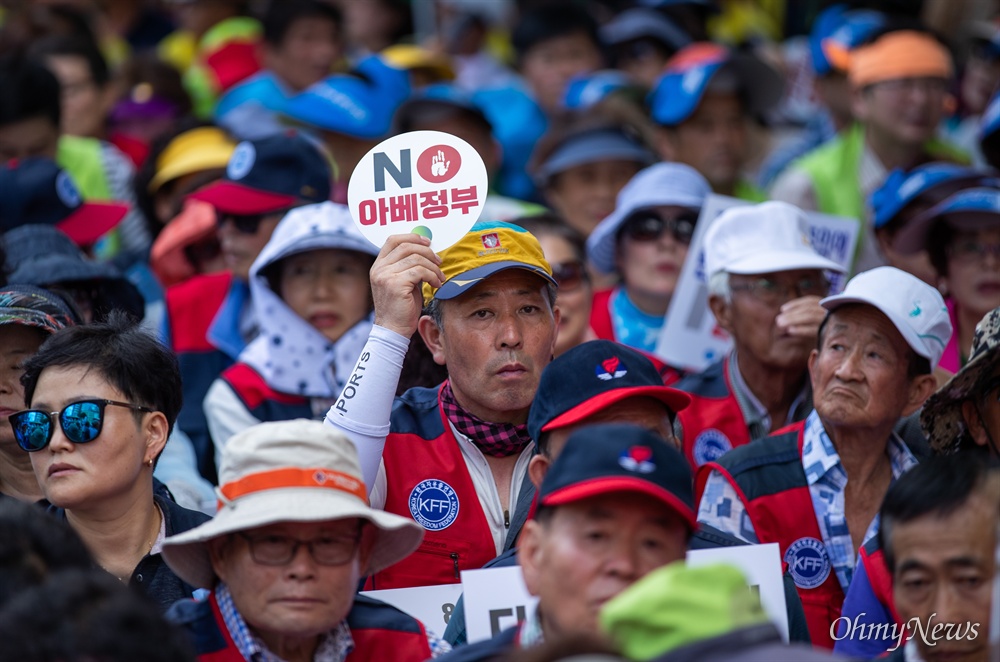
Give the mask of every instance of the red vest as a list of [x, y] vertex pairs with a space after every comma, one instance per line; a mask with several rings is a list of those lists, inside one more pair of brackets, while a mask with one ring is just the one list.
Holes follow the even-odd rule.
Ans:
[[778, 543], [784, 566], [789, 570], [801, 599], [813, 645], [831, 649], [834, 643], [830, 630], [840, 613], [845, 596], [827, 553], [817, 521], [805, 473], [801, 464], [802, 436], [805, 424], [801, 422], [728, 454], [717, 462], [710, 462], [699, 468], [696, 479], [696, 502], [700, 502], [709, 474], [715, 469], [733, 486], [746, 508], [760, 543]]
[[225, 370], [220, 376], [232, 389], [247, 409], [254, 417], [263, 422], [281, 421], [302, 418], [315, 418], [309, 398], [274, 390], [255, 369], [245, 363], [237, 362]]
[[690, 394], [692, 398], [691, 404], [678, 413], [683, 432], [683, 450], [692, 467], [696, 468], [706, 463], [717, 459], [727, 452], [751, 441], [748, 427], [730, 384], [727, 364], [729, 359], [726, 357], [711, 365], [702, 372], [681, 380], [675, 387]]
[[898, 624], [902, 625], [902, 621], [895, 607], [893, 593], [893, 580], [885, 559], [884, 553], [879, 544], [879, 537], [875, 536], [861, 547], [858, 562], [864, 566], [873, 594], [880, 604], [884, 606]]
[[387, 488], [385, 510], [415, 520], [427, 530], [420, 548], [407, 558], [376, 574], [370, 582], [369, 588], [384, 589], [459, 583], [461, 570], [480, 568], [496, 556], [496, 545], [460, 448], [441, 407], [440, 386], [435, 389], [411, 388], [394, 404], [390, 430], [383, 453]]
[[[346, 662], [423, 662], [432, 657], [426, 631], [419, 621], [388, 605], [364, 596], [356, 596], [354, 605], [347, 619], [355, 649], [346, 657]], [[208, 602], [211, 612], [206, 609], [205, 602], [188, 609], [193, 617], [185, 623], [196, 642], [198, 662], [245, 662], [226, 626], [213, 592]]]

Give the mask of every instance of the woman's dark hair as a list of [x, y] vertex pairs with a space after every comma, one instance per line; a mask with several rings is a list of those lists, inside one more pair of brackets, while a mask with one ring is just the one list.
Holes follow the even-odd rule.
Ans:
[[928, 234], [926, 246], [931, 264], [937, 272], [939, 277], [946, 277], [948, 273], [948, 253], [956, 234], [954, 229], [947, 223], [942, 220], [935, 220]]
[[101, 661], [106, 662], [194, 662], [196, 658], [187, 638], [161, 615], [154, 604], [138, 592], [133, 591], [105, 572], [97, 569], [72, 569], [55, 574], [44, 583], [18, 595], [0, 613], [0, 641], [4, 642], [0, 654], [0, 661], [45, 662], [56, 660], [67, 662]]
[[293, 24], [300, 19], [317, 19], [330, 21], [336, 25], [338, 33], [342, 31], [344, 23], [341, 11], [335, 5], [317, 0], [272, 0], [262, 20], [264, 30], [263, 37], [265, 42], [273, 46], [280, 47]]
[[53, 73], [39, 63], [18, 57], [4, 58], [0, 64], [0, 127], [37, 118], [48, 120], [54, 127], [59, 128], [61, 118], [60, 85]]
[[577, 230], [566, 224], [565, 220], [553, 213], [543, 213], [538, 215], [526, 216], [511, 220], [511, 223], [518, 225], [537, 237], [546, 236], [556, 236], [566, 241], [572, 248], [575, 258], [582, 263], [586, 263], [586, 238]]
[[38, 505], [23, 503], [12, 498], [1, 498], [0, 503], [0, 609], [4, 608], [5, 603], [24, 591], [45, 581], [52, 573], [71, 568], [86, 569], [92, 567], [93, 561], [88, 551], [75, 531], [64, 521], [49, 515]]
[[85, 61], [94, 84], [103, 88], [110, 80], [110, 74], [108, 65], [96, 42], [86, 36], [76, 35], [51, 35], [33, 43], [28, 52], [29, 56], [36, 61], [42, 61], [49, 56], [61, 56], [78, 57]]
[[598, 50], [602, 50], [603, 44], [600, 38], [597, 21], [585, 8], [569, 1], [558, 1], [539, 6], [525, 12], [512, 31], [511, 40], [519, 62], [534, 48], [546, 41], [579, 33], [584, 34]]
[[182, 401], [181, 381], [177, 358], [167, 347], [123, 313], [115, 311], [103, 322], [65, 328], [49, 337], [41, 346], [35, 355], [25, 360], [21, 380], [25, 393], [25, 404], [30, 407], [39, 377], [43, 370], [50, 367], [65, 368], [81, 367], [95, 370], [133, 404], [141, 405], [163, 413], [172, 432]]

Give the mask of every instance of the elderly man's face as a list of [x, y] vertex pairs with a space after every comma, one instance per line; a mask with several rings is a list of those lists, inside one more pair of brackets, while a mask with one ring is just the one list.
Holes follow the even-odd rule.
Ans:
[[910, 380], [907, 373], [912, 350], [889, 319], [873, 306], [860, 304], [842, 306], [832, 312], [821, 335], [820, 348], [810, 355], [809, 364], [815, 408], [825, 423], [838, 427], [861, 428], [877, 428], [894, 425], [899, 418], [914, 413], [934, 390], [936, 383], [933, 375], [922, 375]]
[[640, 493], [621, 492], [593, 497], [555, 508], [548, 519], [527, 521], [521, 536], [518, 555], [528, 590], [540, 598], [539, 606], [547, 637], [592, 634], [598, 627], [598, 615], [602, 605], [654, 569], [685, 558], [688, 534], [684, 521], [661, 501]]
[[442, 326], [440, 330], [427, 316], [420, 320], [420, 331], [436, 362], [447, 366], [451, 386], [459, 403], [479, 418], [493, 422], [523, 422], [536, 392], [542, 371], [553, 356], [560, 313], [552, 308], [545, 293], [545, 280], [523, 269], [509, 269], [492, 276], [455, 299], [442, 302]]
[[755, 275], [730, 275], [731, 301], [727, 303], [719, 297], [712, 296], [710, 304], [720, 326], [732, 335], [736, 346], [741, 355], [747, 355], [763, 365], [782, 370], [804, 370], [811, 350], [815, 347], [815, 339], [811, 337], [794, 336], [778, 327], [776, 320], [783, 304], [801, 297], [814, 297], [816, 302], [827, 293], [830, 286], [820, 270], [793, 270], [788, 271]]
[[[273, 651], [280, 642], [314, 637], [329, 630], [346, 617], [352, 606], [359, 579], [365, 571], [373, 539], [370, 527], [361, 527], [360, 520], [352, 518], [318, 523], [284, 522], [257, 528], [211, 541], [209, 549], [214, 572], [229, 588], [238, 611], [248, 624]], [[300, 544], [289, 561], [279, 565], [264, 564], [287, 539], [333, 547], [339, 545], [346, 549], [347, 560], [337, 565], [319, 564], [307, 544]]]
[[[923, 659], [928, 661], [987, 662], [988, 618], [991, 607], [992, 580], [996, 572], [995, 552], [997, 517], [996, 494], [982, 489], [950, 514], [931, 513], [908, 522], [896, 524], [891, 530], [891, 545], [897, 559], [893, 581], [895, 605], [903, 622], [918, 619], [924, 628], [953, 624], [951, 637], [943, 637], [930, 647], [919, 635], [914, 637]], [[971, 624], [977, 624], [978, 637], [970, 635]]]

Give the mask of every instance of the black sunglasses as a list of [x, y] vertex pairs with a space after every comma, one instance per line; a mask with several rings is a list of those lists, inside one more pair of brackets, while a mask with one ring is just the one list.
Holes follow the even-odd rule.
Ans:
[[668, 219], [664, 218], [654, 211], [643, 211], [632, 215], [626, 220], [621, 229], [621, 234], [637, 242], [649, 242], [658, 240], [665, 232], [670, 232], [675, 240], [685, 245], [689, 245], [693, 236], [698, 217], [697, 212], [684, 212], [673, 218]]
[[571, 261], [562, 263], [555, 263], [551, 265], [553, 278], [555, 279], [558, 285], [559, 291], [565, 292], [574, 290], [580, 287], [589, 277], [583, 264], [579, 261]]
[[232, 222], [236, 230], [243, 234], [252, 235], [257, 233], [260, 225], [266, 215], [265, 214], [247, 215], [240, 215], [217, 212], [217, 226], [221, 228], [227, 221]]
[[124, 402], [102, 399], [88, 399], [72, 403], [63, 408], [61, 412], [48, 412], [32, 409], [20, 411], [9, 416], [9, 420], [14, 432], [14, 436], [20, 448], [28, 452], [40, 451], [49, 444], [54, 434], [54, 423], [57, 417], [63, 432], [67, 439], [73, 443], [80, 444], [91, 442], [99, 436], [102, 429], [105, 405], [113, 405], [149, 413], [155, 410], [146, 407]]

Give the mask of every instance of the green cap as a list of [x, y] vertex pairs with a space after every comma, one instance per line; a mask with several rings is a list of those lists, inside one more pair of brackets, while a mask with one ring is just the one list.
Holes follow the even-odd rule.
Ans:
[[749, 587], [741, 571], [732, 566], [722, 564], [688, 567], [685, 562], [679, 561], [653, 571], [611, 600], [603, 608], [600, 617], [601, 625], [629, 660], [650, 660], [682, 646], [751, 626], [765, 623], [768, 619], [760, 603], [759, 594]]

